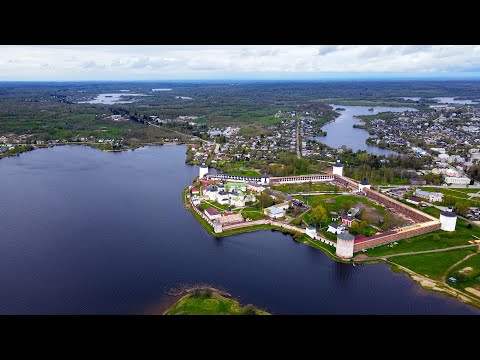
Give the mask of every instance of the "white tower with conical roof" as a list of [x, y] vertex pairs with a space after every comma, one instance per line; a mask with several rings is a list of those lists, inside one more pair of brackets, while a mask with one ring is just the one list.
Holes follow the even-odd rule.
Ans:
[[336, 175], [343, 176], [343, 165], [338, 158], [336, 162], [333, 166], [333, 174]]
[[204, 162], [199, 168], [199, 180], [203, 178], [204, 176], [204, 175], [208, 174], [208, 166], [204, 165], [206, 164]]

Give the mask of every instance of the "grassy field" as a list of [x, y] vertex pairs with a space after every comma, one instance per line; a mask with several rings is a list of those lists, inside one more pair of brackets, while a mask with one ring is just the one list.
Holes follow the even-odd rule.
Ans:
[[229, 205], [223, 204], [221, 204], [215, 201], [204, 201], [200, 204], [199, 209], [203, 211], [208, 208], [214, 208], [219, 211], [226, 210], [229, 208]]
[[269, 313], [256, 309], [251, 304], [243, 307], [236, 301], [225, 297], [215, 292], [211, 291], [202, 290], [200, 291], [194, 291], [181, 299], [168, 310], [165, 314], [168, 315], [269, 315]]
[[276, 190], [288, 193], [312, 192], [331, 191], [339, 191], [338, 186], [327, 184], [310, 184], [287, 184], [275, 186], [272, 186], [273, 189]]
[[242, 216], [246, 219], [247, 218], [249, 218], [253, 220], [258, 220], [264, 218], [264, 215], [262, 211], [260, 210], [251, 210], [245, 209], [241, 211]]
[[426, 254], [411, 255], [396, 257], [391, 259], [391, 262], [404, 266], [420, 274], [435, 280], [440, 280], [449, 267], [466, 256], [476, 251], [476, 248], [470, 249], [461, 249], [436, 253]]
[[[458, 282], [450, 285], [450, 286], [464, 290], [466, 287], [470, 287], [480, 291], [480, 252], [458, 265], [450, 271], [447, 277], [455, 277]], [[468, 267], [473, 268], [469, 271], [460, 271]]]
[[241, 176], [256, 177], [260, 177], [261, 175], [256, 171], [252, 169], [247, 169], [243, 170], [239, 170], [228, 172], [226, 172], [226, 174], [236, 176]]
[[439, 190], [442, 193], [446, 195], [450, 195], [458, 197], [469, 198], [468, 193], [478, 193], [480, 189], [470, 188], [448, 188], [440, 187], [436, 188], [428, 187], [421, 187], [420, 189], [425, 191], [434, 192], [435, 190]]
[[480, 236], [480, 229], [474, 225], [469, 229], [465, 221], [457, 219], [456, 232], [447, 232], [442, 230], [438, 230], [433, 232], [405, 239], [397, 242], [399, 243], [391, 248], [389, 244], [367, 250], [365, 254], [372, 257], [400, 253], [404, 253], [443, 248], [452, 247], [462, 245], [468, 245], [468, 240], [475, 240], [472, 235]]

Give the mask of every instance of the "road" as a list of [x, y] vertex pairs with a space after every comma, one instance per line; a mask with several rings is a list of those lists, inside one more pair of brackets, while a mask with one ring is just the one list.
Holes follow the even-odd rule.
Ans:
[[297, 157], [300, 158], [301, 158], [301, 151], [300, 134], [300, 121], [301, 120], [297, 119], [296, 124], [296, 147]]

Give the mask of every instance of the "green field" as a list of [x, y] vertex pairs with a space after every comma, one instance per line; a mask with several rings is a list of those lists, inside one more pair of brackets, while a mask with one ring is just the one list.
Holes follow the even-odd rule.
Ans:
[[272, 186], [273, 189], [276, 190], [288, 193], [312, 192], [331, 191], [339, 191], [338, 186], [327, 184], [310, 184], [306, 183], [304, 184], [286, 184], [282, 185]]
[[230, 205], [222, 204], [219, 203], [215, 201], [204, 200], [199, 206], [199, 209], [203, 211], [208, 208], [214, 208], [220, 212], [228, 209]]
[[241, 176], [256, 177], [260, 177], [261, 175], [256, 171], [252, 169], [246, 169], [244, 170], [239, 170], [226, 172], [226, 174], [236, 176]]
[[244, 218], [249, 218], [253, 220], [258, 220], [264, 218], [264, 215], [262, 211], [260, 210], [242, 210], [241, 213]]
[[[391, 248], [389, 244], [367, 250], [365, 254], [371, 257], [387, 255], [399, 253], [404, 253], [452, 247], [462, 245], [468, 245], [468, 240], [475, 240], [472, 235], [480, 236], [480, 228], [476, 226], [472, 226], [469, 230], [465, 221], [457, 219], [456, 231], [452, 232], [448, 232], [440, 230], [401, 240], [396, 243], [399, 243]], [[438, 239], [434, 238], [438, 235]]]
[[466, 256], [477, 251], [473, 248], [471, 249], [461, 249], [436, 253], [401, 256], [392, 258], [390, 261], [408, 268], [417, 273], [435, 280], [440, 280], [447, 270], [451, 266]]
[[[480, 254], [476, 254], [458, 265], [449, 272], [447, 279], [450, 277], [455, 277], [458, 282], [450, 285], [450, 286], [461, 289], [468, 287], [474, 288], [480, 291]], [[471, 267], [473, 270], [466, 272], [459, 272], [467, 267]]]
[[164, 315], [270, 315], [267, 312], [256, 309], [251, 305], [243, 307], [236, 301], [225, 297], [213, 291], [203, 290], [194, 291], [182, 298], [167, 311]]
[[428, 187], [420, 187], [420, 189], [425, 191], [434, 192], [435, 190], [439, 190], [442, 193], [446, 195], [452, 195], [454, 196], [467, 198], [469, 197], [465, 194], [472, 193], [478, 193], [480, 189], [476, 188], [450, 188], [440, 187], [436, 188]]

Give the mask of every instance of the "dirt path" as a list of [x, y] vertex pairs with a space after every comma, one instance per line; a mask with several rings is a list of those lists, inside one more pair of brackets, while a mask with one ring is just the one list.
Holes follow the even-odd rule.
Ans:
[[464, 248], [473, 247], [475, 246], [480, 248], [480, 244], [472, 244], [468, 245], [464, 245], [446, 248], [438, 249], [428, 250], [413, 252], [402, 253], [386, 255], [374, 257], [368, 257], [364, 259], [366, 260], [385, 260], [392, 257], [401, 256], [413, 255], [420, 254], [434, 253], [447, 251]]
[[473, 253], [469, 255], [468, 255], [457, 262], [448, 268], [445, 272], [442, 277], [442, 281], [445, 282], [446, 282], [446, 278], [451, 270], [457, 266], [461, 263], [465, 261], [471, 257], [478, 254], [478, 251]]
[[401, 269], [409, 275], [412, 279], [420, 284], [424, 288], [435, 291], [446, 293], [455, 297], [456, 297], [465, 303], [465, 300], [469, 301], [473, 301], [478, 304], [479, 299], [471, 295], [450, 286], [444, 282], [434, 280], [421, 275], [405, 267], [395, 263], [386, 260], [386, 262], [397, 267]]

